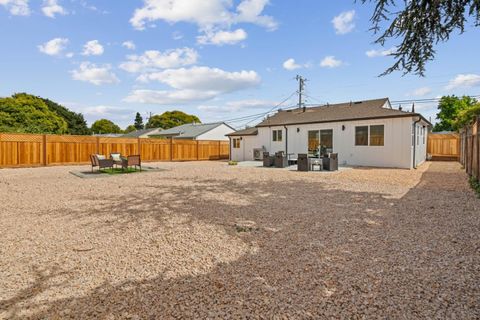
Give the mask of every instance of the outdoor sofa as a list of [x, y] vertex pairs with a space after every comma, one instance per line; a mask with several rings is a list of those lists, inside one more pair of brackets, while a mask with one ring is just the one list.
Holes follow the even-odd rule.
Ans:
[[114, 165], [114, 161], [111, 159], [107, 159], [104, 155], [96, 154], [91, 154], [90, 157], [92, 168], [92, 173], [95, 167], [98, 167], [98, 170], [109, 168], [113, 170]]

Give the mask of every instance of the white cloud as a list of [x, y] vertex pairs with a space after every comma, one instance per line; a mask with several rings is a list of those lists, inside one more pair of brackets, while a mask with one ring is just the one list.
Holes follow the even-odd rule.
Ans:
[[345, 34], [351, 32], [355, 27], [354, 19], [355, 17], [355, 10], [349, 10], [351, 11], [346, 11], [341, 13], [337, 16], [334, 17], [332, 21], [334, 27], [337, 34]]
[[57, 0], [44, 0], [43, 6], [42, 7], [42, 11], [44, 15], [51, 18], [55, 18], [55, 14], [65, 15], [68, 13], [67, 12], [63, 7], [58, 4]]
[[126, 57], [128, 61], [121, 63], [119, 67], [125, 71], [133, 73], [150, 71], [154, 71], [158, 69], [162, 69], [173, 68], [195, 64], [198, 58], [198, 53], [193, 49], [185, 47], [186, 48], [181, 48], [162, 52], [154, 50], [145, 51], [143, 55], [130, 55]]
[[202, 105], [198, 106], [199, 110], [211, 113], [225, 113], [236, 112], [244, 110], [263, 109], [270, 108], [278, 103], [270, 101], [263, 100], [252, 99], [250, 100], [246, 100], [232, 101], [228, 102], [224, 105], [220, 106], [216, 105]]
[[293, 58], [291, 58], [284, 61], [283, 66], [284, 69], [292, 71], [293, 70], [298, 69], [302, 67], [301, 65], [297, 64]]
[[170, 69], [162, 71], [142, 75], [137, 79], [144, 82], [157, 81], [167, 85], [173, 89], [160, 91], [152, 90], [136, 90], [127, 97], [124, 101], [134, 102], [162, 104], [179, 103], [208, 100], [223, 94], [229, 93], [253, 87], [260, 83], [260, 78], [255, 71], [228, 72], [217, 68], [201, 67], [194, 67], [190, 68]]
[[407, 95], [412, 96], [414, 96], [421, 97], [431, 93], [432, 92], [431, 88], [427, 87], [421, 87], [416, 89]]
[[144, 5], [141, 9], [136, 9], [133, 16], [130, 21], [133, 26], [137, 29], [144, 29], [146, 22], [158, 20], [163, 20], [171, 23], [182, 22], [188, 22], [197, 24], [200, 28], [209, 28], [217, 26], [225, 26], [237, 23], [247, 22], [257, 24], [272, 29], [276, 28], [277, 24], [273, 18], [269, 16], [261, 15], [269, 0], [244, 0], [236, 7], [236, 11], [232, 11], [232, 1], [226, 0], [207, 0], [203, 1], [179, 0], [144, 0]]
[[460, 87], [470, 87], [479, 86], [480, 84], [480, 75], [474, 74], [458, 74], [454, 79], [450, 80], [449, 84], [445, 87], [448, 90], [454, 89]]
[[250, 23], [262, 26], [270, 30], [275, 30], [279, 24], [269, 15], [261, 15], [270, 0], [243, 0], [235, 8], [232, 0], [206, 0], [202, 1], [180, 0], [144, 0], [143, 7], [136, 9], [130, 21], [133, 27], [140, 30], [145, 29], [146, 23], [158, 20], [162, 20], [170, 23], [185, 22], [196, 24], [202, 34], [201, 39], [209, 43], [210, 35], [219, 33], [218, 37], [231, 39], [246, 38], [246, 33], [244, 34], [237, 30], [228, 34], [222, 34], [223, 30], [228, 29], [233, 25], [240, 23]]
[[392, 47], [392, 48], [384, 50], [376, 50], [374, 49], [366, 51], [365, 54], [370, 58], [376, 57], [387, 56], [392, 54], [396, 52], [396, 48], [394, 47]]
[[38, 46], [39, 51], [45, 54], [53, 56], [58, 56], [62, 54], [62, 53], [65, 49], [69, 41], [67, 38], [55, 38], [43, 44]]
[[212, 32], [208, 31], [203, 35], [197, 37], [197, 42], [201, 44], [212, 44], [216, 45], [231, 44], [235, 44], [246, 39], [248, 34], [242, 29], [238, 29], [234, 31], [224, 31]]
[[333, 68], [341, 66], [343, 63], [341, 60], [337, 59], [333, 56], [327, 56], [321, 61], [320, 66], [323, 67]]
[[133, 110], [118, 107], [110, 106], [101, 105], [97, 106], [93, 106], [87, 107], [82, 108], [82, 113], [89, 116], [116, 116], [121, 115], [132, 114]]
[[132, 41], [126, 41], [122, 43], [122, 46], [130, 50], [135, 50], [136, 46], [134, 42]]
[[92, 40], [90, 41], [89, 41], [84, 45], [82, 55], [88, 56], [93, 55], [101, 55], [104, 53], [104, 49], [103, 47], [98, 40]]
[[78, 69], [71, 71], [73, 79], [86, 82], [89, 82], [96, 85], [117, 83], [120, 81], [116, 76], [111, 70], [111, 66], [107, 64], [102, 66], [98, 66], [92, 63], [88, 62], [84, 62], [80, 64]]
[[10, 13], [10, 14], [20, 16], [26, 16], [30, 15], [31, 12], [28, 4], [28, 0], [0, 0], [0, 5], [4, 6]]

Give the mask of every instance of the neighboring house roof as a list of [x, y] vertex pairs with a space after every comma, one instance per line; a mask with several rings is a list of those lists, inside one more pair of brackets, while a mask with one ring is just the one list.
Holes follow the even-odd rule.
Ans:
[[402, 117], [420, 116], [426, 122], [430, 124], [424, 117], [417, 113], [407, 112], [392, 108], [388, 98], [378, 99], [325, 105], [306, 108], [304, 112], [302, 108], [280, 111], [261, 122], [257, 127], [274, 126], [293, 124], [301, 124], [346, 121]]
[[252, 128], [248, 128], [241, 130], [236, 131], [232, 133], [225, 135], [228, 136], [242, 136], [253, 135], [257, 135], [258, 133], [258, 129], [255, 127], [250, 127]]
[[217, 123], [211, 123], [207, 124], [195, 123], [181, 125], [173, 128], [167, 129], [153, 135], [151, 136], [159, 136], [180, 138], [187, 139], [195, 138], [221, 125], [225, 125], [231, 128], [231, 127], [222, 122]]
[[122, 134], [108, 133], [106, 134], [93, 134], [93, 136], [102, 137], [121, 137], [124, 135]]
[[123, 137], [135, 137], [133, 138], [144, 136], [142, 135], [147, 135], [152, 132], [159, 130], [158, 128], [151, 128], [147, 129], [144, 129], [133, 131], [129, 133], [123, 135]]

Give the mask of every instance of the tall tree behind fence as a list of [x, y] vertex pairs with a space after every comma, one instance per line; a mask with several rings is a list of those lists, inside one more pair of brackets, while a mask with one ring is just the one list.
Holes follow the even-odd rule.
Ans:
[[461, 136], [460, 143], [460, 147], [461, 151], [460, 156], [460, 163], [464, 166], [466, 171], [469, 175], [474, 177], [478, 180], [480, 180], [480, 117], [477, 117], [476, 121], [472, 125], [468, 126], [461, 130], [460, 135]]
[[124, 155], [140, 154], [143, 161], [185, 161], [208, 160], [229, 159], [229, 141], [179, 140], [169, 139], [125, 138], [111, 138], [88, 136], [48, 135], [0, 133], [0, 167], [22, 167], [77, 164], [89, 163], [89, 155], [95, 153], [108, 155], [112, 152], [119, 152]]

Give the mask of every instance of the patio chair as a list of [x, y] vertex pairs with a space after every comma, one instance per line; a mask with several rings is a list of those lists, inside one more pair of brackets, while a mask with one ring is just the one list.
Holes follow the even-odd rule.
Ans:
[[122, 158], [122, 169], [127, 169], [132, 166], [136, 167], [135, 168], [136, 171], [137, 167], [137, 165], [140, 169], [140, 171], [142, 171], [141, 164], [141, 159], [140, 155], [131, 155], [126, 158]]
[[288, 166], [288, 162], [287, 157], [286, 157], [284, 152], [282, 151], [278, 151], [280, 152], [275, 153], [275, 167], [278, 168], [284, 168]]
[[263, 166], [266, 167], [270, 167], [274, 165], [274, 160], [275, 158], [268, 153], [270, 152], [263, 152]]
[[309, 171], [309, 161], [308, 154], [298, 154], [297, 166], [297, 170], [300, 171]]
[[121, 153], [113, 152], [115, 153], [110, 153], [110, 159], [113, 160], [113, 163], [118, 166], [118, 165], [122, 166], [123, 161], [122, 158]]
[[92, 173], [94, 169], [94, 167], [98, 167], [98, 171], [99, 170], [106, 168], [110, 168], [113, 172], [113, 167], [114, 163], [112, 159], [106, 159], [104, 155], [95, 154], [91, 154], [90, 157], [92, 168]]

